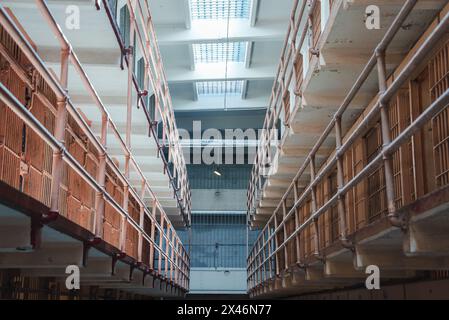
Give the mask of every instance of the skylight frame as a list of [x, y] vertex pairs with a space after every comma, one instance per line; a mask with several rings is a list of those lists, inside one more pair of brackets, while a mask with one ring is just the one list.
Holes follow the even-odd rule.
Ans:
[[249, 19], [250, 15], [250, 0], [190, 0], [190, 4], [191, 16], [192, 20], [198, 20], [229, 19]]
[[196, 82], [196, 88], [198, 97], [213, 97], [226, 96], [224, 95], [231, 96], [237, 96], [242, 94], [244, 86], [244, 80], [224, 80], [222, 81], [212, 81]]
[[204, 63], [215, 63], [232, 62], [236, 62], [241, 63], [245, 61], [245, 57], [247, 48], [247, 42], [221, 42], [219, 43], [203, 43], [193, 44], [193, 50], [194, 60], [195, 64]]

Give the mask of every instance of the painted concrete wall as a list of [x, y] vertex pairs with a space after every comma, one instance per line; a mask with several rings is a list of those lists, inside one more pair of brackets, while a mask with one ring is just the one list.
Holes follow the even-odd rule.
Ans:
[[246, 210], [246, 203], [247, 199], [245, 190], [222, 190], [224, 189], [219, 190], [211, 189], [212, 190], [204, 189], [192, 189], [192, 201], [193, 211], [237, 211]]
[[211, 269], [195, 268], [191, 270], [191, 281], [190, 294], [246, 294], [246, 269]]

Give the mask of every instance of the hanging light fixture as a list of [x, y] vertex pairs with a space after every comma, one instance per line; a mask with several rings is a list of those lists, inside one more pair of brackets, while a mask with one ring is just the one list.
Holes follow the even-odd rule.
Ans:
[[215, 166], [214, 169], [213, 173], [216, 175], [221, 177], [222, 175], [222, 174], [219, 170], [218, 166]]

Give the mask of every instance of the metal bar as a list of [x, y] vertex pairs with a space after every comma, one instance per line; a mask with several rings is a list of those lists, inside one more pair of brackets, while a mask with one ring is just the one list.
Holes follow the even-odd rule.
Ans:
[[[384, 155], [384, 169], [386, 193], [388, 211], [388, 215], [390, 216], [395, 214], [395, 201], [394, 180], [393, 165], [391, 157]], [[379, 106], [380, 108], [382, 141], [383, 143], [382, 150], [391, 143], [390, 130], [390, 126], [388, 112], [388, 102], [382, 101]], [[378, 78], [379, 86], [379, 92], [382, 96], [387, 89], [386, 63], [385, 60], [385, 51], [376, 51], [377, 59]]]

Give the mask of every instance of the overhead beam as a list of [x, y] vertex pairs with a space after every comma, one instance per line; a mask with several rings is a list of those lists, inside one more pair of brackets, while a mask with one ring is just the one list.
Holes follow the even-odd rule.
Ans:
[[226, 76], [225, 66], [220, 64], [211, 64], [206, 66], [202, 65], [195, 68], [195, 70], [187, 70], [181, 67], [172, 67], [167, 68], [167, 77], [169, 83], [182, 83], [196, 81], [210, 81], [233, 80], [274, 80], [275, 72], [275, 64], [260, 66], [248, 69], [246, 69], [244, 65], [236, 64], [228, 65], [228, 71]]
[[202, 21], [195, 21], [189, 30], [184, 27], [169, 25], [156, 25], [156, 29], [158, 37], [158, 44], [161, 46], [179, 44], [206, 43], [211, 42], [226, 42], [229, 36], [229, 42], [261, 41], [282, 41], [285, 37], [285, 21], [281, 21], [259, 22], [256, 27], [252, 27], [245, 21], [236, 21], [232, 23], [229, 30], [229, 34], [227, 32], [227, 27], [226, 23], [214, 22], [214, 29]]
[[254, 28], [257, 22], [259, 5], [260, 1], [260, 0], [253, 0], [251, 1], [250, 12], [250, 26]]
[[185, 21], [185, 25], [186, 29], [190, 29], [191, 27], [191, 9], [190, 0], [183, 0], [184, 8]]
[[250, 41], [246, 43], [248, 44], [247, 45], [245, 57], [245, 67], [250, 69], [252, 61], [253, 49], [254, 42]]
[[242, 92], [241, 96], [242, 100], [245, 100], [247, 96], [248, 88], [248, 80], [245, 80], [243, 84]]
[[[202, 111], [211, 110], [222, 110], [224, 107], [224, 97], [203, 97], [197, 101], [193, 101], [189, 99], [180, 97], [178, 98], [175, 96], [173, 100], [173, 104], [176, 112], [181, 112], [198, 110]], [[252, 98], [248, 98], [243, 101], [240, 96], [228, 97], [227, 102], [228, 112], [230, 109], [235, 110], [265, 110], [267, 106], [270, 97], [266, 94], [260, 96]]]

